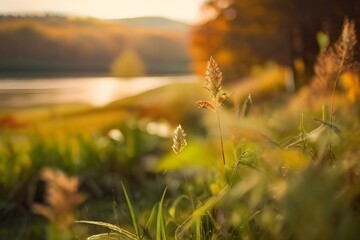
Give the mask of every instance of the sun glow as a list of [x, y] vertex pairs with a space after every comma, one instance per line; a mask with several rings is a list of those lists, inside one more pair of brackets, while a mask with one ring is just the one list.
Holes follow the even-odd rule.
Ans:
[[72, 1], [54, 0], [50, 1], [46, 0], [29, 0], [25, 1], [21, 0], [0, 0], [1, 10], [0, 8], [0, 13], [27, 13], [25, 12], [40, 13], [48, 12], [55, 13], [61, 13], [100, 18], [109, 19], [127, 18], [145, 16], [160, 16], [179, 20], [190, 23], [193, 23], [197, 21], [201, 5], [205, 0], [174, 0], [170, 1], [166, 0], [154, 0], [150, 1], [146, 0], [105, 0], [101, 1], [95, 0], [80, 0]]

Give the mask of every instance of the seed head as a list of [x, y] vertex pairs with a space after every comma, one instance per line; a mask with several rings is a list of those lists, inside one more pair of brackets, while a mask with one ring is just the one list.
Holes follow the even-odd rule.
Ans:
[[334, 85], [337, 78], [337, 75], [341, 74], [344, 70], [349, 69], [356, 64], [354, 59], [355, 49], [357, 42], [355, 27], [354, 21], [350, 21], [346, 18], [345, 18], [341, 34], [339, 38], [335, 43], [335, 44], [329, 47], [323, 52], [318, 56], [316, 65], [314, 67], [315, 72], [316, 76], [316, 80], [313, 87], [326, 90], [332, 89], [333, 85]]
[[173, 140], [173, 144], [172, 148], [175, 154], [178, 155], [180, 154], [187, 144], [186, 139], [186, 134], [182, 128], [181, 125], [177, 125], [179, 126], [175, 129]]
[[207, 68], [205, 74], [205, 83], [204, 88], [206, 88], [210, 93], [212, 100], [216, 100], [219, 93], [220, 93], [222, 84], [222, 73], [218, 65], [212, 57], [210, 57], [210, 59], [207, 64]]

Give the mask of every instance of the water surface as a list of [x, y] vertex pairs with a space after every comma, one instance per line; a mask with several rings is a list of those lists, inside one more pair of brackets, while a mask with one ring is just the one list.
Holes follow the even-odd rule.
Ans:
[[187, 82], [198, 81], [197, 76], [172, 76], [150, 77], [140, 77], [129, 79], [122, 79], [110, 77], [94, 77], [52, 78], [47, 78], [43, 77], [39, 78], [13, 79], [0, 79], [0, 108], [29, 107], [45, 105], [60, 104], [87, 103], [96, 106], [102, 106], [114, 101], [131, 96], [175, 82]]

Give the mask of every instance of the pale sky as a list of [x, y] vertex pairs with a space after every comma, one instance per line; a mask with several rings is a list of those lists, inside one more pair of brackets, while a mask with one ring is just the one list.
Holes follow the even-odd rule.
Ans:
[[143, 16], [159, 16], [166, 17], [191, 23], [195, 23], [199, 18], [200, 7], [204, 0], [0, 0], [0, 14], [13, 13], [25, 13], [29, 12], [34, 13], [41, 13], [45, 12], [56, 13], [62, 13], [76, 15], [110, 19], [119, 18], [125, 18]]

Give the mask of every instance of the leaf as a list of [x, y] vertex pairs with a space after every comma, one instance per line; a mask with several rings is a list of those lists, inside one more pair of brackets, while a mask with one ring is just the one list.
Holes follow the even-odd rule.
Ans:
[[315, 118], [314, 119], [314, 120], [323, 124], [328, 127], [332, 130], [337, 134], [340, 134], [341, 132], [340, 128], [335, 125], [332, 123], [322, 120]]
[[101, 226], [109, 229], [125, 236], [129, 239], [134, 240], [138, 240], [139, 238], [135, 235], [130, 232], [119, 227], [115, 225], [103, 222], [97, 221], [87, 221], [82, 220], [78, 221], [75, 221], [75, 223], [86, 224], [94, 225], [99, 226]]
[[156, 209], [156, 205], [152, 208], [151, 213], [145, 226], [145, 230], [149, 230], [148, 229], [152, 223], [154, 218]]
[[216, 112], [216, 110], [212, 104], [207, 101], [198, 101], [196, 102], [199, 108], [204, 108], [209, 110], [213, 112]]
[[319, 137], [324, 130], [324, 124], [323, 124], [319, 126], [319, 127], [304, 135], [305, 134], [300, 134], [300, 136], [296, 137], [293, 142], [289, 143], [284, 149], [288, 149], [295, 146], [300, 143], [308, 139], [313, 140], [313, 141], [319, 138]]
[[87, 238], [86, 240], [116, 240], [123, 239], [119, 233], [115, 233], [111, 232], [113, 233], [104, 233], [93, 235]]
[[138, 225], [134, 210], [133, 209], [131, 201], [124, 186], [122, 182], [121, 183], [121, 184], [124, 194], [129, 210], [131, 217], [134, 229], [135, 229], [136, 234], [139, 238], [140, 235], [139, 234]]
[[174, 200], [171, 206], [168, 210], [169, 214], [174, 220], [175, 222], [176, 218], [176, 214], [177, 208], [180, 202], [184, 200], [189, 200], [189, 197], [187, 195], [183, 194], [181, 195]]
[[194, 141], [189, 142], [186, 148], [181, 153], [181, 157], [177, 157], [179, 156], [171, 153], [164, 155], [164, 157], [160, 159], [154, 167], [154, 171], [159, 172], [169, 171], [173, 171], [190, 168], [203, 169], [208, 169], [214, 167], [218, 160], [216, 156], [210, 152], [204, 147], [204, 143], [200, 141], [196, 141], [192, 140]]
[[158, 206], [157, 218], [156, 223], [156, 240], [166, 240], [166, 234], [164, 222], [163, 209], [163, 203], [164, 199], [167, 189], [167, 187], [164, 191]]
[[182, 236], [185, 232], [187, 232], [190, 227], [205, 214], [210, 211], [222, 200], [229, 189], [227, 185], [216, 195], [214, 195], [206, 200], [206, 202], [193, 212], [191, 216], [187, 219], [176, 229], [175, 234], [175, 238], [176, 240], [183, 239]]
[[251, 94], [249, 94], [246, 99], [243, 105], [241, 113], [241, 116], [245, 118], [246, 117], [247, 117], [250, 111], [252, 105], [252, 101]]

